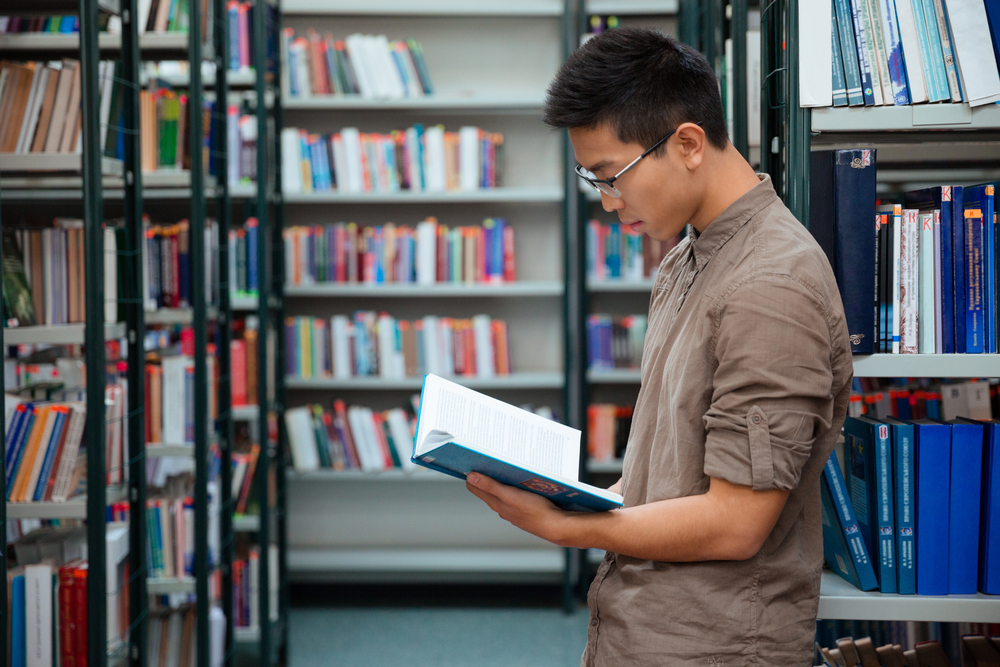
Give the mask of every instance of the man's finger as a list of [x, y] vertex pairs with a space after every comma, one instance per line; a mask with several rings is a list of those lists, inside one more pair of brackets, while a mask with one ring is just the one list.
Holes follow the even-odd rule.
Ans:
[[489, 507], [495, 511], [499, 511], [498, 508], [502, 505], [502, 501], [496, 496], [488, 492], [476, 487], [469, 483], [467, 483], [467, 489], [476, 496], [485, 502]]

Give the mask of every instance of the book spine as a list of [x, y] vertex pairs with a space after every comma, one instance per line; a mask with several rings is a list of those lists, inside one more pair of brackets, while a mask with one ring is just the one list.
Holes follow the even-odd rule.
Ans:
[[[983, 424], [952, 424], [951, 470], [949, 516], [948, 594], [974, 595], [977, 591], [978, 557], [978, 546], [980, 529], [980, 504], [983, 456]], [[987, 525], [982, 527], [988, 531], [991, 527]]]
[[902, 283], [901, 268], [902, 250], [901, 246], [902, 238], [902, 206], [895, 206], [892, 215], [892, 226], [893, 242], [890, 260], [891, 264], [892, 285], [891, 298], [892, 335], [891, 339], [892, 347], [891, 352], [895, 354], [900, 353], [901, 341], [901, 293]]
[[861, 4], [865, 0], [850, 0], [850, 10], [854, 33], [856, 50], [859, 66], [859, 70], [864, 106], [873, 106], [875, 102], [871, 66], [869, 59], [868, 46], [864, 26]]
[[897, 576], [895, 558], [895, 542], [893, 514], [892, 450], [889, 429], [887, 424], [879, 424], [876, 428], [874, 459], [875, 491], [877, 496], [876, 537], [878, 541], [877, 553], [878, 557], [880, 590], [883, 593], [895, 593], [897, 589]]
[[919, 262], [919, 295], [918, 322], [919, 352], [923, 354], [935, 353], [937, 347], [935, 338], [936, 332], [935, 322], [939, 303], [936, 299], [935, 280], [935, 215], [931, 212], [918, 214], [919, 240], [918, 246]]
[[878, 585], [866, 547], [851, 505], [850, 499], [835, 454], [831, 454], [824, 468], [824, 473], [833, 498], [834, 506], [840, 520], [849, 547], [849, 551], [858, 575], [862, 590], [875, 590]]
[[932, 260], [933, 282], [933, 293], [932, 297], [934, 310], [933, 325], [935, 330], [934, 337], [934, 352], [940, 354], [944, 353], [944, 345], [943, 341], [944, 329], [943, 304], [943, 279], [941, 258], [942, 250], [942, 239], [941, 210], [932, 211], [933, 219], [933, 256]]
[[841, 51], [841, 42], [838, 29], [836, 9], [835, 3], [831, 3], [831, 10], [832, 14], [831, 29], [832, 56], [831, 60], [832, 68], [832, 103], [834, 107], [848, 106], [847, 85], [843, 57]]
[[965, 208], [965, 225], [966, 305], [966, 353], [984, 353], [983, 308], [983, 213], [981, 209]]
[[914, 426], [892, 426], [895, 438], [893, 456], [894, 460], [894, 470], [897, 588], [899, 594], [912, 595], [916, 593], [915, 526], [915, 455]]
[[963, 99], [960, 77], [952, 43], [952, 37], [945, 7], [943, 0], [933, 0], [933, 8], [942, 50], [947, 77], [948, 86], [952, 103], [961, 103]]
[[998, 287], [997, 283], [998, 273], [995, 266], [997, 254], [997, 240], [995, 200], [995, 187], [991, 185], [983, 186], [983, 239], [982, 272], [984, 303], [984, 348], [986, 353], [994, 353], [998, 351], [996, 338], [997, 334], [996, 321]]
[[899, 319], [900, 327], [900, 352], [904, 354], [916, 354], [919, 349], [918, 327], [919, 253], [919, 228], [916, 210], [906, 209], [902, 211], [902, 227], [900, 239], [900, 286], [899, 291], [900, 313]]

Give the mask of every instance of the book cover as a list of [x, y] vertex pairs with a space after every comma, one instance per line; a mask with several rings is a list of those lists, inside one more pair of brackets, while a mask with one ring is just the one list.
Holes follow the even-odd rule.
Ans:
[[937, 30], [937, 21], [933, 6], [933, 0], [912, 0], [915, 21], [917, 29], [917, 35], [928, 83], [927, 87], [931, 102], [950, 101], [950, 90], [948, 85], [941, 47], [940, 37]]
[[834, 452], [826, 462], [821, 480], [821, 495], [825, 496], [824, 539], [824, 555], [830, 568], [861, 590], [866, 591], [878, 589], [878, 583], [859, 527], [853, 512], [849, 494], [840, 471], [840, 467]]
[[915, 431], [914, 424], [888, 417], [884, 420], [889, 424], [892, 438], [892, 480], [894, 495], [895, 546], [897, 582], [897, 593], [911, 595], [916, 594], [915, 516], [914, 457]]
[[3, 261], [2, 286], [3, 323], [5, 327], [32, 326], [37, 324], [35, 317], [36, 311], [32, 293], [32, 289], [29, 285], [21, 255], [20, 247], [14, 230], [5, 229], [3, 233], [2, 247]]
[[993, 353], [998, 352], [996, 319], [998, 294], [1000, 294], [1000, 273], [996, 271], [997, 245], [999, 238], [996, 229], [995, 183], [963, 188], [963, 205], [966, 210], [979, 209], [982, 214], [982, 250], [980, 256], [980, 273], [983, 314], [984, 348], [985, 353]]
[[897, 590], [893, 509], [892, 450], [888, 425], [865, 417], [856, 418], [847, 417], [844, 427], [849, 466], [848, 476], [852, 505], [868, 551], [874, 563], [874, 568], [881, 592], [892, 593]]
[[[939, 257], [941, 280], [942, 349], [943, 353], [956, 353], [955, 315], [956, 311], [955, 285], [956, 275], [953, 248], [956, 240], [953, 231], [953, 193], [954, 189], [951, 185], [904, 192], [904, 206], [926, 212], [940, 211], [941, 240]], [[961, 187], [959, 187], [959, 197], [961, 198]]]
[[979, 548], [978, 591], [989, 594], [1000, 594], [1000, 421], [991, 421], [986, 424], [982, 460], [981, 495], [979, 532], [980, 538]]
[[914, 458], [916, 511], [915, 516], [915, 535], [917, 579], [917, 593], [923, 595], [943, 595], [948, 593], [950, 467], [951, 463], [951, 426], [931, 420], [921, 419], [913, 422], [915, 426], [915, 454]]
[[966, 305], [966, 353], [984, 353], [985, 345], [984, 317], [983, 242], [983, 210], [966, 205], [964, 213], [965, 231]]
[[935, 229], [940, 229], [939, 225], [935, 226], [935, 212], [924, 212], [917, 216], [919, 232], [918, 252], [919, 256], [918, 285], [919, 289], [918, 302], [918, 351], [923, 354], [936, 353], [936, 319], [938, 300], [935, 279], [937, 275], [935, 271], [936, 244], [935, 237]]
[[917, 354], [919, 349], [918, 323], [919, 261], [919, 234], [918, 211], [911, 209], [902, 209], [900, 241], [899, 270], [899, 322], [900, 354]]
[[977, 592], [981, 489], [984, 445], [989, 441], [984, 436], [984, 423], [965, 418], [960, 418], [951, 422], [952, 428], [951, 471], [949, 510], [949, 555], [948, 594], [973, 594]]
[[855, 38], [854, 23], [849, 0], [834, 0], [835, 17], [834, 21], [839, 35], [841, 56], [843, 61], [849, 106], [860, 106], [865, 105], [865, 98], [863, 94], [862, 80]]
[[888, 268], [892, 277], [890, 298], [891, 302], [891, 353], [900, 353], [901, 341], [901, 315], [902, 277], [901, 273], [902, 263], [902, 233], [903, 223], [901, 206], [894, 205], [890, 216], [892, 237], [892, 251], [889, 259], [890, 263]]

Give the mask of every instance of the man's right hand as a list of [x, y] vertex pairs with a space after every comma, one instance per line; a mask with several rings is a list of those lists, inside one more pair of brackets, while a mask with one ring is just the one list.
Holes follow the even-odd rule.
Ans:
[[607, 489], [610, 491], [621, 495], [621, 490], [622, 478], [619, 478], [619, 480]]

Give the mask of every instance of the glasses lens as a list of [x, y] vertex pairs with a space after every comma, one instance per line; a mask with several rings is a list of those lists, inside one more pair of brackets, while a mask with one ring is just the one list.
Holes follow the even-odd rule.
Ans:
[[621, 193], [614, 187], [605, 183], [597, 183], [596, 187], [600, 192], [609, 196], [613, 198], [621, 198]]

